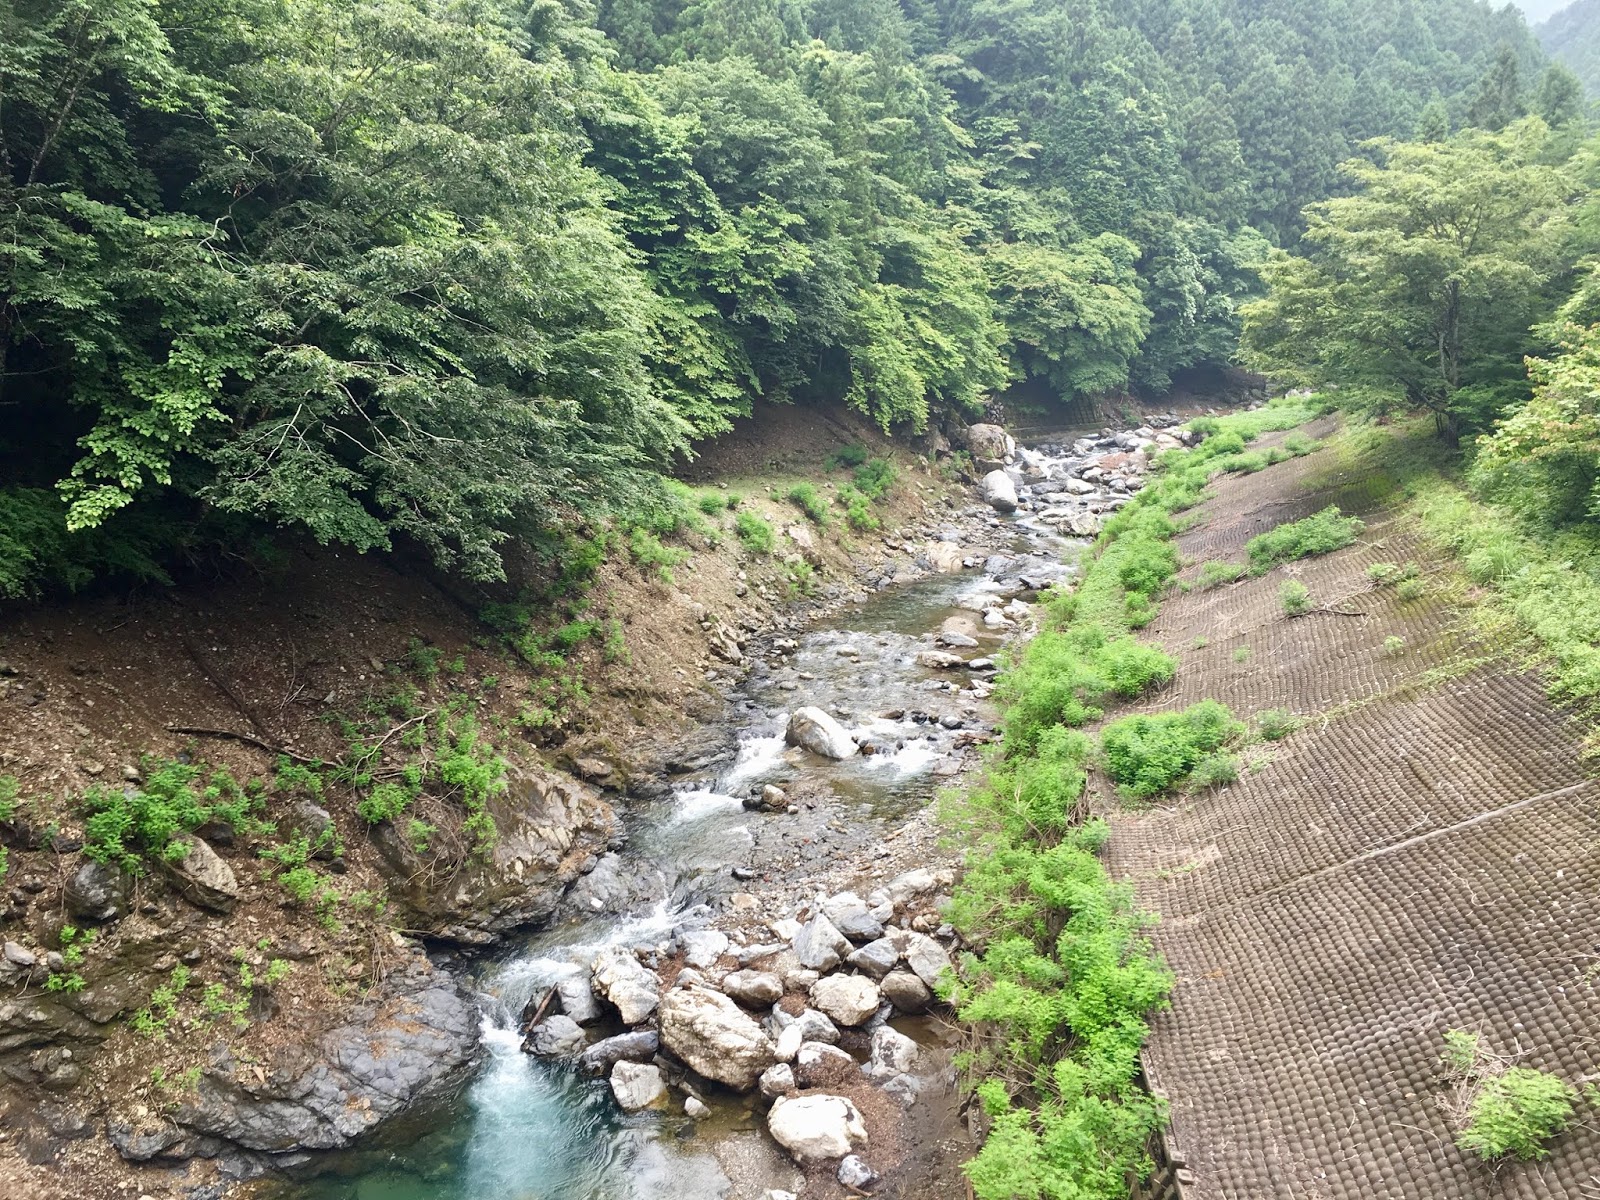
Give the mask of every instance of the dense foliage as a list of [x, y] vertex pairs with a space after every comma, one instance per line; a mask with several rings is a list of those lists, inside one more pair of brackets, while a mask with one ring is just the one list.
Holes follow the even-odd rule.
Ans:
[[[507, 537], [649, 502], [662, 470], [763, 398], [847, 402], [887, 428], [918, 429], [1015, 385], [1031, 395], [1092, 396], [1134, 385], [1158, 389], [1185, 367], [1227, 361], [1265, 248], [1299, 239], [1302, 207], [1340, 186], [1335, 167], [1365, 138], [1513, 119], [1541, 61], [1518, 16], [1469, 0], [1310, 0], [1269, 7], [1243, 0], [1037, 0], [1016, 4], [732, 0], [522, 4], [511, 0], [46, 0], [0, 10], [0, 595], [77, 586], [109, 572], [161, 578], [175, 560], [247, 550], [280, 527], [367, 551], [409, 542], [468, 578], [498, 578]], [[865, 502], [847, 518], [870, 529]]]

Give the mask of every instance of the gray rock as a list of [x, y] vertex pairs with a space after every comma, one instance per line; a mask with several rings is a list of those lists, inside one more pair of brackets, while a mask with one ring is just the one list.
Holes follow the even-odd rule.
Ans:
[[5, 961], [17, 967], [28, 968], [37, 964], [37, 956], [16, 942], [7, 940], [4, 944], [3, 953]]
[[932, 938], [920, 933], [908, 931], [898, 931], [894, 936], [907, 966], [931, 989], [935, 987], [943, 973], [952, 967], [947, 951]]
[[1009, 475], [1003, 470], [994, 470], [985, 475], [980, 483], [980, 493], [985, 502], [997, 511], [1003, 513], [1010, 513], [1016, 511], [1019, 502], [1014, 483]]
[[555, 1014], [547, 1017], [530, 1031], [524, 1041], [523, 1047], [525, 1051], [538, 1057], [553, 1058], [570, 1058], [578, 1056], [586, 1048], [587, 1040], [580, 1026], [569, 1015]]
[[839, 1182], [847, 1187], [861, 1191], [868, 1191], [880, 1181], [880, 1176], [858, 1155], [853, 1154], [843, 1157], [835, 1174]]
[[970, 426], [962, 433], [960, 440], [979, 463], [1003, 463], [1014, 457], [1016, 450], [1015, 440], [999, 424], [979, 423]]
[[873, 916], [866, 903], [852, 892], [844, 892], [824, 900], [821, 905], [822, 914], [830, 921], [839, 932], [852, 942], [868, 942], [883, 936], [883, 924]]
[[660, 1105], [666, 1098], [666, 1085], [660, 1069], [655, 1065], [620, 1061], [614, 1066], [610, 1078], [610, 1087], [619, 1106], [626, 1112], [634, 1112]]
[[796, 1080], [793, 1068], [786, 1062], [779, 1062], [763, 1072], [758, 1081], [758, 1088], [762, 1095], [772, 1098], [790, 1093], [796, 1090]]
[[935, 650], [923, 650], [914, 655], [917, 665], [928, 669], [941, 670], [959, 669], [965, 665], [965, 661], [959, 655], [945, 651]]
[[918, 976], [908, 971], [896, 970], [883, 977], [880, 983], [880, 989], [883, 995], [898, 1011], [912, 1016], [926, 1011], [933, 999], [932, 991]]
[[877, 1081], [885, 1081], [901, 1074], [913, 1073], [920, 1056], [920, 1049], [915, 1041], [889, 1026], [883, 1025], [872, 1032], [869, 1057], [864, 1069], [868, 1076]]
[[788, 945], [784, 943], [765, 943], [740, 949], [735, 957], [741, 967], [745, 967], [752, 963], [784, 952], [788, 949]]
[[230, 913], [239, 899], [239, 886], [233, 870], [204, 839], [190, 835], [172, 839], [185, 850], [181, 858], [163, 860], [163, 865], [180, 894], [198, 907], [220, 913]]
[[825, 1094], [779, 1097], [768, 1114], [768, 1130], [801, 1166], [840, 1158], [868, 1144], [868, 1133], [860, 1112], [849, 1098]]
[[887, 891], [894, 902], [903, 905], [912, 899], [935, 890], [938, 885], [938, 880], [932, 871], [926, 868], [917, 868], [899, 875], [888, 884]]
[[655, 1011], [660, 1001], [660, 987], [658, 978], [638, 961], [630, 950], [613, 946], [600, 954], [593, 967], [593, 979], [595, 990], [617, 1009], [624, 1024], [639, 1025]]
[[785, 734], [787, 744], [804, 748], [820, 756], [842, 761], [855, 756], [859, 748], [842, 726], [824, 710], [814, 707], [804, 707], [795, 711], [789, 718]]
[[728, 974], [722, 981], [722, 991], [737, 1001], [751, 1008], [768, 1008], [783, 996], [783, 985], [776, 975], [765, 972], [742, 970]]
[[840, 1042], [840, 1033], [832, 1020], [823, 1013], [808, 1007], [794, 1021], [794, 1025], [801, 1030], [804, 1040], [825, 1042], [831, 1044]]
[[728, 951], [731, 942], [725, 933], [713, 930], [685, 932], [679, 938], [687, 965], [704, 971], [715, 966], [719, 958]]
[[556, 989], [562, 1012], [579, 1026], [588, 1025], [602, 1017], [602, 1009], [588, 981], [580, 976], [566, 976], [557, 982]]
[[742, 1092], [751, 1090], [762, 1072], [777, 1061], [773, 1043], [761, 1027], [729, 998], [706, 988], [675, 989], [662, 998], [658, 1015], [662, 1045], [693, 1071]]
[[821, 978], [811, 989], [810, 998], [815, 1007], [837, 1024], [850, 1027], [861, 1025], [877, 1011], [880, 1001], [879, 987], [867, 978], [857, 975], [834, 975]]
[[151, 1119], [135, 1125], [127, 1122], [112, 1120], [107, 1127], [108, 1138], [123, 1158], [131, 1162], [147, 1162], [160, 1157], [174, 1157], [173, 1151], [180, 1149], [187, 1138], [186, 1132], [169, 1121], [158, 1119]]
[[694, 1119], [703, 1119], [711, 1115], [711, 1109], [696, 1097], [691, 1095], [684, 1100], [684, 1111], [686, 1115]]
[[113, 866], [85, 860], [68, 879], [63, 892], [63, 898], [68, 912], [76, 919], [87, 921], [109, 921], [125, 912], [131, 881], [127, 875]]
[[903, 1108], [910, 1109], [920, 1097], [922, 1085], [916, 1078], [908, 1074], [902, 1074], [894, 1077], [882, 1085], [883, 1092], [892, 1098]]
[[891, 938], [882, 937], [861, 947], [849, 955], [845, 961], [851, 966], [874, 979], [880, 980], [898, 964], [900, 956], [899, 950]]
[[653, 1059], [660, 1049], [659, 1035], [654, 1031], [647, 1030], [618, 1035], [595, 1043], [582, 1052], [578, 1060], [580, 1068], [594, 1075], [608, 1075], [616, 1064], [622, 1061], [647, 1062]]
[[852, 944], [827, 917], [824, 913], [818, 911], [802, 928], [795, 938], [793, 944], [796, 955], [803, 967], [821, 972], [832, 970], [843, 961], [843, 956], [851, 952]]

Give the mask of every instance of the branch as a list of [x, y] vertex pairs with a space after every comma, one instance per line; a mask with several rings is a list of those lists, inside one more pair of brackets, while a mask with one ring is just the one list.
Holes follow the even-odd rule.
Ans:
[[165, 727], [167, 731], [176, 734], [233, 740], [253, 746], [273, 754], [281, 755], [301, 764], [314, 766], [320, 764], [321, 760], [311, 758], [284, 747], [273, 745], [251, 734], [228, 730], [170, 725]]

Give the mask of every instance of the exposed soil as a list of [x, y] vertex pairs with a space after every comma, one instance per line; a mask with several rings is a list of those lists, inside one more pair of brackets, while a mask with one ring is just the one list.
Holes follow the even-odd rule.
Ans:
[[[1334, 448], [1219, 484], [1178, 546], [1192, 569], [1205, 560], [1242, 561], [1249, 536], [1335, 503], [1369, 521], [1357, 545], [1228, 586], [1171, 597], [1148, 633], [1182, 661], [1175, 684], [1146, 707], [1168, 710], [1214, 696], [1244, 717], [1266, 708], [1290, 709], [1306, 724], [1260, 754], [1233, 785], [1145, 811], [1114, 814], [1110, 865], [1162, 919], [1153, 936], [1178, 977], [1170, 1011], [1155, 1015], [1145, 1060], [1151, 1084], [1173, 1106], [1168, 1146], [1188, 1198], [1594, 1197], [1600, 1184], [1600, 1124], [1584, 1109], [1543, 1162], [1487, 1167], [1455, 1146], [1441, 1054], [1447, 1028], [1477, 1030], [1491, 1051], [1580, 1083], [1600, 1071], [1600, 795], [1568, 719], [1547, 701], [1541, 680], [1474, 636], [1466, 617], [1475, 593], [1450, 565], [1429, 551], [1408, 519], [1388, 508], [1381, 471]], [[1367, 580], [1371, 563], [1416, 562], [1426, 592], [1409, 602]], [[1277, 590], [1290, 575], [1306, 583], [1319, 610], [1298, 619], [1284, 617]], [[1102, 780], [1101, 805], [1116, 809]]]

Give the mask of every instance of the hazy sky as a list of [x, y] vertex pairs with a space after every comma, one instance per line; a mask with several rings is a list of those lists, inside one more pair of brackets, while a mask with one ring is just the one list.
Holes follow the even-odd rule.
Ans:
[[1516, 0], [1516, 5], [1524, 13], [1530, 24], [1537, 24], [1556, 12], [1568, 6], [1573, 0]]

